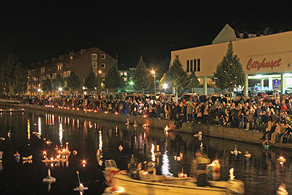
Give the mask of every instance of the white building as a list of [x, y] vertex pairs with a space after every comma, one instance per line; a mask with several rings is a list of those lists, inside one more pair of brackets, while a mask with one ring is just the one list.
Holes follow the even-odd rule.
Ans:
[[244, 90], [246, 96], [248, 92], [248, 80], [255, 79], [259, 80], [261, 89], [266, 89], [273, 90], [275, 86], [273, 85], [275, 78], [280, 81], [278, 88], [283, 94], [287, 89], [292, 88], [292, 67], [290, 67], [292, 60], [292, 31], [262, 36], [258, 36], [255, 34], [248, 34], [244, 36], [247, 38], [239, 38], [243, 37], [240, 33], [237, 37], [234, 30], [227, 24], [221, 31], [213, 41], [211, 45], [197, 47], [173, 51], [171, 53], [171, 63], [178, 56], [182, 64], [184, 70], [189, 74], [194, 71], [202, 84], [203, 84], [203, 90], [204, 94], [207, 94], [207, 83], [212, 81], [211, 77], [216, 70], [216, 67], [222, 60], [227, 51], [229, 42], [232, 40], [234, 52], [239, 58], [246, 76], [246, 80]]

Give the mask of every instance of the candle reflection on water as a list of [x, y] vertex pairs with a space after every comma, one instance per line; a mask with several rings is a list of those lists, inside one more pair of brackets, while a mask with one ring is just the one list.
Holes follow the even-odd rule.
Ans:
[[100, 166], [102, 166], [103, 163], [102, 158], [103, 157], [102, 150], [103, 146], [102, 133], [103, 132], [99, 131], [99, 148], [97, 152], [97, 160]]
[[38, 136], [41, 136], [42, 132], [41, 134], [42, 131], [41, 130], [41, 117], [39, 117], [38, 120]]
[[28, 140], [28, 145], [30, 145], [30, 138], [31, 140], [30, 133], [30, 121], [28, 118], [27, 126]]
[[154, 163], [155, 159], [155, 155], [154, 151], [155, 147], [153, 143], [152, 142], [151, 151], [151, 161], [153, 161]]
[[62, 129], [63, 131], [62, 123], [60, 123], [59, 126], [59, 138], [60, 146], [62, 146], [63, 140], [63, 133]]

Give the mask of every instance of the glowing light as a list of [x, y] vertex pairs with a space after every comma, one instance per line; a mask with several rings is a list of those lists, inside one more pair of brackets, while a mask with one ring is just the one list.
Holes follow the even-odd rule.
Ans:
[[234, 168], [231, 168], [229, 172], [230, 173], [229, 177], [230, 175], [230, 180], [234, 180], [235, 179], [234, 172]]
[[120, 153], [123, 149], [123, 148], [120, 144], [119, 149]]
[[169, 128], [166, 124], [165, 130], [166, 132], [170, 129]]
[[62, 129], [63, 131], [62, 123], [60, 123], [59, 126], [59, 138], [60, 146], [62, 146], [63, 140], [63, 133]]
[[162, 175], [164, 175], [168, 177], [173, 177], [173, 175], [174, 174], [170, 173], [169, 168], [170, 170], [169, 165], [169, 160], [167, 155], [167, 151], [165, 151], [164, 155], [163, 153], [162, 166]]
[[154, 151], [155, 147], [153, 143], [152, 145], [151, 148], [151, 161], [155, 161], [155, 155]]
[[41, 130], [41, 117], [39, 117], [38, 120], [38, 133], [40, 137], [42, 131]]
[[27, 127], [28, 139], [30, 142], [30, 122], [28, 118]]
[[118, 187], [118, 190], [115, 192], [120, 193], [124, 193], [125, 191], [125, 189], [121, 187]]
[[107, 111], [103, 112], [106, 114], [109, 112]]
[[163, 88], [165, 89], [168, 88], [168, 84], [164, 83], [166, 84], [163, 84]]

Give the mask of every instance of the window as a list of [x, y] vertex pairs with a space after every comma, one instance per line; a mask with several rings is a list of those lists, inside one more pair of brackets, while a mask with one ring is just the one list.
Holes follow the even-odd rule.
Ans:
[[189, 72], [189, 60], [187, 60], [187, 72]]
[[58, 70], [62, 70], [63, 64], [58, 64]]
[[123, 76], [123, 72], [119, 73], [122, 75], [120, 76]]
[[96, 62], [92, 62], [92, 66], [93, 68], [97, 68], [97, 63]]
[[97, 59], [97, 54], [91, 54], [91, 58], [93, 59]]
[[105, 64], [103, 62], [101, 65], [101, 68], [105, 68]]
[[45, 73], [45, 67], [42, 67], [41, 69], [41, 73]]
[[196, 59], [192, 60], [194, 61], [194, 69], [193, 69], [195, 73], [196, 71]]
[[198, 63], [197, 71], [199, 72], [200, 70], [200, 59], [197, 59]]
[[105, 54], [101, 54], [101, 59], [105, 59]]
[[190, 72], [193, 72], [193, 60], [190, 60]]
[[127, 76], [127, 72], [124, 72], [124, 76]]

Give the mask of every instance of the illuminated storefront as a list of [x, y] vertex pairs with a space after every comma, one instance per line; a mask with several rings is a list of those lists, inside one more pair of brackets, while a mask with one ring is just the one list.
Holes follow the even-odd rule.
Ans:
[[[227, 51], [229, 42], [232, 40], [234, 52], [239, 58], [246, 76], [246, 81], [244, 87], [245, 96], [248, 92], [248, 87], [255, 87], [249, 83], [257, 83], [256, 88], [259, 90], [274, 90], [273, 82], [277, 78], [280, 82], [278, 89], [281, 93], [290, 92], [290, 88], [292, 88], [292, 67], [290, 67], [292, 60], [292, 31], [262, 36], [250, 36], [250, 38], [239, 38], [235, 35], [235, 31], [228, 25], [226, 25], [214, 40], [212, 45], [208, 45], [204, 46], [172, 51], [171, 54], [172, 63], [176, 56], [178, 56], [183, 66], [183, 69], [190, 74], [190, 72], [195, 72], [196, 76], [200, 78], [200, 81], [203, 85], [203, 93], [207, 95], [207, 84], [211, 83], [213, 74], [216, 70], [216, 66], [220, 63]], [[257, 80], [254, 82], [250, 81]]]

